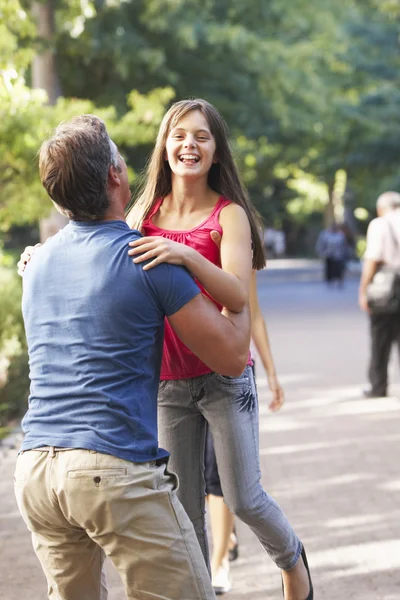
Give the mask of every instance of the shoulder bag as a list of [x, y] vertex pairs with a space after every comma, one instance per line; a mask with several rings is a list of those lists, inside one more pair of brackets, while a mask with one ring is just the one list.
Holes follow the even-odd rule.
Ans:
[[[366, 291], [368, 306], [372, 314], [391, 314], [400, 313], [400, 267], [392, 267], [384, 264], [378, 269], [373, 278]], [[400, 257], [400, 248], [390, 222], [388, 221], [389, 231]]]

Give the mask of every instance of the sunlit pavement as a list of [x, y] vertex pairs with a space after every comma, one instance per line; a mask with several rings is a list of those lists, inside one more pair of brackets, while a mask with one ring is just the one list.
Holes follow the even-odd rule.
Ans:
[[[394, 355], [390, 371], [392, 396], [385, 399], [364, 400], [359, 393], [364, 383], [368, 352], [368, 334], [366, 317], [357, 310], [357, 284], [355, 278], [348, 281], [343, 289], [328, 289], [313, 277], [302, 280], [289, 276], [278, 282], [264, 272], [259, 275], [260, 299], [267, 321], [280, 380], [285, 389], [287, 401], [281, 412], [273, 415], [267, 410], [268, 392], [264, 373], [258, 367], [258, 384], [260, 400], [260, 446], [264, 486], [282, 506], [306, 547], [313, 574], [316, 600], [400, 600], [400, 471], [399, 467], [400, 425], [400, 374]], [[42, 600], [46, 597], [44, 579], [32, 550], [29, 535], [17, 512], [12, 493], [12, 473], [16, 452], [9, 452], [0, 462], [0, 597], [5, 600], [20, 600], [23, 596], [33, 600]], [[239, 523], [240, 558], [232, 565], [233, 591], [223, 596], [228, 600], [277, 600], [281, 598], [279, 571], [267, 556], [250, 530]], [[110, 600], [121, 600], [125, 597], [116, 574], [108, 567]]]

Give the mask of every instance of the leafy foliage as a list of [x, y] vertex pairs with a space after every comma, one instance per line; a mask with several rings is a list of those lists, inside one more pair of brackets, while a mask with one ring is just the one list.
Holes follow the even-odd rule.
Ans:
[[[20, 307], [21, 289], [21, 283], [16, 274], [6, 271], [0, 266], [0, 361], [0, 380], [2, 380], [0, 387], [0, 429], [12, 419], [19, 416], [26, 407], [28, 392], [28, 360], [24, 328]], [[8, 378], [4, 381], [4, 373]]]
[[[399, 189], [400, 118], [398, 108], [400, 101], [400, 0], [339, 0], [329, 3], [323, 0], [157, 0], [59, 0], [54, 3], [56, 35], [41, 40], [32, 12], [33, 6], [49, 0], [0, 0], [0, 231], [6, 232], [16, 225], [35, 223], [52, 208], [39, 182], [36, 156], [42, 140], [59, 121], [84, 112], [96, 113], [105, 120], [111, 135], [127, 158], [132, 185], [149, 155], [164, 109], [175, 99], [200, 95], [216, 105], [228, 122], [239, 167], [255, 204], [268, 223], [285, 229], [289, 242], [299, 249], [299, 236], [311, 222], [318, 228], [323, 210], [332, 212], [335, 195], [344, 198], [348, 215], [357, 206], [372, 210], [377, 194], [389, 188]], [[0, 354], [10, 353], [9, 382], [0, 391], [0, 425], [19, 411], [26, 397], [27, 358], [19, 306], [20, 284], [10, 275], [0, 291]], [[48, 50], [55, 52], [62, 96], [54, 106], [48, 106], [45, 92], [32, 89], [31, 64], [34, 56]], [[339, 194], [337, 180], [345, 181]], [[14, 354], [9, 352], [10, 340], [14, 342]]]
[[[106, 115], [107, 123], [129, 160], [132, 176], [143, 167], [164, 108], [172, 99], [199, 95], [215, 103], [227, 120], [242, 171], [257, 206], [268, 220], [296, 219], [296, 212], [286, 210], [289, 201], [296, 197], [305, 201], [297, 204], [301, 213], [307, 202], [307, 184], [292, 185], [291, 181], [303, 178], [331, 186], [337, 170], [345, 169], [358, 206], [372, 206], [377, 193], [387, 186], [399, 186], [397, 160], [399, 81], [399, 2], [395, 0], [341, 0], [329, 4], [320, 0], [226, 0], [198, 2], [194, 0], [63, 0], [56, 3], [56, 37], [51, 43], [57, 54], [58, 73], [65, 98], [53, 109], [44, 106], [44, 99], [25, 85], [30, 79], [28, 66], [34, 52], [41, 51], [33, 20], [29, 17], [33, 1], [0, 0], [0, 32], [3, 79], [1, 88], [1, 169], [0, 214], [3, 230], [15, 222], [33, 221], [48, 209], [35, 175], [36, 167], [34, 156], [45, 133], [59, 120], [82, 109]], [[325, 192], [321, 195], [320, 208], [326, 200]]]

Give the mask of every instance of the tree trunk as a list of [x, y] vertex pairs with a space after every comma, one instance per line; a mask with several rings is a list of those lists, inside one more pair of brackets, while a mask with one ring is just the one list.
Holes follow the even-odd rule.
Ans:
[[335, 219], [334, 212], [334, 185], [335, 181], [334, 178], [328, 183], [328, 203], [325, 208], [324, 215], [324, 229], [328, 228], [333, 223]]
[[[61, 93], [57, 70], [54, 46], [55, 27], [54, 8], [54, 0], [47, 0], [44, 2], [33, 2], [32, 7], [32, 12], [37, 24], [37, 33], [43, 45], [43, 50], [34, 57], [32, 65], [32, 84], [34, 88], [44, 89], [47, 93], [49, 105], [54, 105]], [[53, 208], [50, 212], [49, 217], [41, 220], [39, 225], [40, 233], [40, 241], [43, 242], [64, 227], [69, 220]]]
[[354, 216], [355, 202], [355, 197], [354, 193], [348, 183], [344, 195], [344, 222], [346, 223], [353, 233], [357, 233], [357, 222]]
[[51, 105], [55, 104], [57, 99], [61, 94], [56, 64], [54, 48], [53, 46], [55, 31], [54, 6], [54, 0], [47, 0], [44, 3], [34, 2], [32, 6], [32, 12], [37, 24], [37, 30], [38, 36], [43, 44], [43, 49], [34, 57], [32, 65], [32, 84], [34, 88], [44, 89], [48, 96], [48, 101]]

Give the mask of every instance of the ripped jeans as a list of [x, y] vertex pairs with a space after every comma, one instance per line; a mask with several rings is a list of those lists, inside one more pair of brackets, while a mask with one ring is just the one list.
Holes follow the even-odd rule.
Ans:
[[160, 381], [158, 400], [159, 422], [159, 444], [171, 453], [169, 468], [179, 476], [178, 496], [193, 524], [206, 561], [209, 566], [209, 557], [205, 523], [205, 494], [204, 461], [206, 428], [208, 423], [213, 437], [218, 468], [225, 502], [231, 511], [251, 528], [266, 551], [279, 568], [289, 570], [296, 564], [302, 549], [301, 543], [279, 505], [262, 488], [259, 455], [258, 399], [252, 369], [248, 366], [240, 378], [232, 378], [213, 373], [189, 379]]

